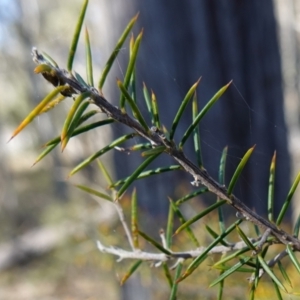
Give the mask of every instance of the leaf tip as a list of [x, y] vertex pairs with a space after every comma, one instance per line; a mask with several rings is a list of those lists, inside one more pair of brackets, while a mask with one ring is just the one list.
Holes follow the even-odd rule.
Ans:
[[14, 135], [12, 135], [7, 142], [7, 144], [16, 136]]

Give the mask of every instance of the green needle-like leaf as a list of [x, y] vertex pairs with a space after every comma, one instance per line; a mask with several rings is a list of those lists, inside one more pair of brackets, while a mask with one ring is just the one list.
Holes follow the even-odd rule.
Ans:
[[108, 184], [112, 184], [113, 182], [113, 181], [107, 169], [100, 159], [97, 159], [97, 163], [100, 170], [104, 176]]
[[248, 238], [247, 236], [238, 225], [236, 228], [238, 233], [247, 246], [254, 251], [256, 251], [256, 248], [251, 242]]
[[20, 132], [30, 123], [32, 122], [35, 117], [39, 115], [39, 114], [48, 104], [51, 100], [57, 96], [57, 94], [58, 94], [66, 88], [65, 86], [60, 86], [56, 88], [51, 92], [34, 108], [21, 123], [13, 133], [9, 141], [12, 139]]
[[75, 71], [73, 71], [73, 72], [75, 76], [75, 77], [80, 84], [86, 88], [89, 89], [89, 86], [81, 76], [80, 74]]
[[175, 202], [176, 206], [180, 206], [183, 203], [197, 196], [198, 195], [203, 194], [209, 191], [207, 187], [202, 187], [191, 193], [186, 195], [183, 197], [179, 199]]
[[82, 185], [76, 185], [74, 186], [90, 194], [98, 197], [109, 201], [113, 201], [113, 199], [108, 195], [98, 191], [90, 188], [86, 186]]
[[143, 261], [141, 260], [139, 260], [135, 262], [129, 270], [123, 277], [121, 280], [120, 284], [121, 286], [124, 285], [124, 284], [131, 276], [138, 268], [142, 263]]
[[[181, 167], [180, 165], [175, 165], [171, 166], [163, 168], [159, 168], [151, 170], [145, 171], [139, 174], [139, 176], [135, 179], [142, 179], [148, 177], [152, 175], [155, 175], [170, 171], [178, 170], [182, 168]], [[116, 187], [120, 185], [125, 183], [128, 179], [129, 181], [130, 176], [129, 176], [116, 182], [109, 186], [109, 188]], [[156, 153], [156, 154], [160, 154], [161, 152], [160, 153]]]
[[145, 83], [143, 81], [143, 92], [144, 98], [147, 108], [148, 112], [151, 117], [151, 123], [154, 124], [154, 117], [151, 101], [150, 95], [147, 88]]
[[250, 249], [249, 247], [245, 247], [245, 248], [239, 250], [234, 253], [232, 253], [232, 254], [225, 257], [216, 262], [213, 266], [214, 267], [216, 267], [232, 260], [233, 259], [235, 259], [241, 257], [242, 253], [243, 255], [244, 253], [249, 251]]
[[200, 219], [205, 216], [209, 213], [214, 210], [218, 207], [226, 203], [227, 202], [226, 200], [222, 200], [222, 201], [217, 202], [207, 208], [200, 213], [195, 216], [180, 226], [175, 232], [175, 234], [177, 234], [187, 227], [194, 223]]
[[[226, 281], [222, 280], [221, 279], [219, 287], [217, 300], [222, 300], [223, 298], [224, 282]], [[225, 272], [223, 271], [221, 271], [220, 274], [221, 275]]]
[[259, 260], [256, 256], [255, 263], [256, 261], [254, 276], [253, 290], [255, 291], [257, 289], [259, 281], [260, 281], [260, 271], [261, 267], [260, 266]]
[[255, 148], [255, 146], [254, 146], [248, 150], [240, 162], [229, 184], [228, 189], [228, 194], [231, 195], [235, 186], [236, 183], [241, 173], [250, 157]]
[[[129, 88], [131, 92], [131, 96], [135, 102], [136, 103], [137, 103], [136, 86], [136, 75], [135, 68], [134, 68], [131, 75], [129, 84]], [[132, 56], [134, 48], [134, 45], [135, 43], [133, 34], [132, 34], [129, 45], [129, 59]]]
[[293, 251], [290, 245], [287, 245], [287, 252], [292, 262], [299, 273], [300, 273], [300, 264]]
[[154, 124], [157, 128], [161, 128], [160, 120], [159, 116], [159, 112], [158, 108], [157, 99], [155, 94], [152, 90], [151, 93], [151, 104], [153, 115]]
[[225, 184], [225, 171], [227, 155], [228, 151], [228, 147], [227, 146], [223, 149], [221, 158], [220, 162], [219, 171], [219, 182], [221, 185]]
[[293, 235], [298, 238], [299, 234], [300, 226], [300, 214], [299, 214], [296, 222], [294, 228]]
[[[169, 198], [170, 203], [175, 213], [178, 217], [181, 223], [186, 223], [186, 221], [184, 217], [179, 209], [175, 204], [171, 198]], [[194, 243], [196, 247], [199, 247], [200, 245], [193, 232], [190, 227], [187, 226], [185, 229], [192, 242]]]
[[170, 133], [170, 140], [172, 140], [174, 136], [175, 132], [181, 117], [183, 114], [188, 103], [194, 94], [198, 86], [201, 79], [200, 77], [197, 82], [193, 85], [187, 93], [182, 102], [179, 108], [173, 121]]
[[94, 160], [115, 147], [129, 139], [134, 137], [137, 134], [133, 133], [130, 133], [132, 134], [125, 135], [117, 139], [97, 152], [86, 159], [78, 165], [69, 173], [68, 177], [70, 177], [72, 176], [80, 170], [85, 167], [89, 164]]
[[[215, 232], [212, 228], [207, 225], [205, 225], [205, 227], [209, 234], [215, 239], [219, 237], [219, 234]], [[230, 246], [229, 245], [225, 240], [226, 239], [220, 241], [220, 243], [226, 247]]]
[[[80, 134], [96, 128], [99, 127], [113, 123], [115, 121], [112, 119], [105, 119], [107, 120], [100, 121], [83, 126], [77, 129], [73, 132], [71, 136], [73, 137]], [[46, 143], [45, 146], [49, 146], [50, 145], [59, 143], [61, 141], [61, 137], [59, 136], [57, 136], [57, 137]], [[80, 121], [79, 122], [80, 124]]]
[[278, 300], [283, 300], [282, 296], [279, 289], [277, 284], [273, 281], [275, 280], [272, 280], [272, 281], [274, 285], [275, 290], [277, 297]]
[[177, 296], [177, 291], [178, 285], [177, 280], [180, 276], [182, 268], [182, 262], [180, 261], [177, 266], [174, 279], [170, 295], [169, 299], [171, 300], [175, 300], [177, 299], [176, 294]]
[[134, 189], [132, 193], [131, 200], [131, 230], [132, 234], [133, 242], [134, 247], [137, 248], [139, 247], [138, 234], [138, 230], [137, 211], [137, 196], [136, 189]]
[[280, 260], [278, 260], [277, 264], [280, 271], [285, 280], [285, 282], [286, 280], [291, 287], [292, 287], [292, 283], [286, 271], [284, 266], [282, 264]]
[[273, 222], [274, 220], [274, 213], [273, 215], [274, 207], [274, 196], [275, 180], [275, 176], [276, 158], [276, 150], [272, 158], [270, 169], [269, 183], [268, 196], [268, 217], [269, 221]]
[[[198, 166], [201, 168], [203, 167], [202, 154], [201, 150], [200, 133], [199, 126], [197, 126], [194, 130], [193, 134], [194, 146], [195, 151], [197, 159]], [[192, 103], [192, 111], [193, 121], [194, 121], [198, 114], [197, 94], [196, 91], [195, 91]]]
[[92, 56], [90, 42], [89, 35], [87, 27], [85, 29], [85, 35], [86, 61], [86, 67], [87, 77], [87, 81], [90, 86], [94, 86], [93, 73], [93, 69]]
[[219, 282], [223, 280], [227, 277], [235, 272], [251, 259], [251, 257], [246, 257], [248, 258], [241, 258], [238, 263], [233, 266], [229, 269], [223, 273], [216, 279], [211, 283], [209, 287], [212, 287], [219, 283]]
[[215, 246], [222, 240], [232, 231], [236, 228], [234, 227], [238, 225], [244, 220], [240, 219], [227, 228], [227, 230], [223, 233], [208, 246], [198, 257], [194, 259], [187, 269], [177, 281], [181, 281], [193, 273], [206, 258], [211, 249]]
[[44, 149], [40, 155], [39, 155], [35, 161], [32, 166], [33, 166], [43, 159], [47, 154], [48, 154], [58, 145], [59, 141], [56, 143], [54, 143], [46, 147], [46, 149]]
[[[228, 147], [226, 146], [223, 150], [220, 162], [219, 171], [219, 182], [221, 185], [225, 185], [225, 173], [226, 161], [227, 157]], [[220, 231], [223, 232], [225, 231], [225, 226], [224, 217], [222, 209], [222, 207], [219, 207], [218, 210], [219, 223]], [[220, 200], [219, 196], [217, 200], [220, 201], [221, 199]]]
[[62, 141], [61, 149], [64, 150], [70, 138], [71, 138], [74, 131], [78, 125], [81, 117], [84, 112], [89, 105], [91, 103], [87, 102], [83, 102], [79, 107], [76, 112], [74, 117], [69, 126], [67, 133], [65, 137]]
[[231, 80], [228, 84], [223, 87], [214, 95], [200, 112], [197, 116], [193, 121], [193, 122], [189, 127], [184, 134], [182, 139], [179, 145], [179, 148], [182, 148], [186, 141], [194, 130], [201, 120], [206, 114], [209, 110], [223, 94], [227, 89], [231, 83], [232, 82]]
[[291, 188], [283, 205], [278, 217], [276, 221], [276, 225], [279, 226], [281, 223], [284, 217], [289, 206], [293, 196], [296, 190], [300, 180], [300, 172], [299, 172], [294, 182], [293, 183]]
[[142, 157], [144, 157], [158, 153], [162, 153], [166, 148], [163, 144], [162, 146], [158, 146], [149, 150], [145, 151], [141, 153]]
[[53, 67], [58, 68], [58, 64], [56, 62], [50, 55], [43, 51], [42, 52], [44, 59], [46, 59]]
[[163, 246], [158, 243], [146, 234], [144, 232], [138, 231], [139, 235], [141, 236], [150, 243], [156, 248], [167, 255], [171, 255], [171, 252], [163, 247]]
[[69, 111], [64, 123], [61, 135], [61, 140], [62, 142], [65, 138], [69, 129], [71, 122], [76, 112], [80, 105], [84, 100], [90, 96], [90, 92], [84, 92], [77, 97], [73, 103], [73, 104], [70, 110]]
[[99, 89], [102, 90], [102, 88], [105, 82], [107, 76], [110, 70], [113, 63], [124, 43], [127, 37], [135, 23], [138, 17], [138, 13], [136, 16], [131, 19], [121, 36], [116, 45], [105, 66], [100, 78], [98, 86]]
[[142, 144], [137, 144], [131, 147], [130, 146], [130, 151], [135, 151], [147, 149], [152, 149], [152, 147], [151, 143], [140, 143]]
[[139, 167], [128, 177], [120, 189], [117, 194], [117, 198], [120, 198], [132, 182], [134, 182], [146, 167], [162, 153], [159, 153], [149, 157], [143, 161]]
[[174, 211], [171, 204], [169, 206], [168, 218], [167, 222], [166, 239], [166, 245], [169, 250], [171, 248], [173, 232], [174, 218]]
[[164, 261], [162, 265], [164, 270], [164, 275], [165, 275], [167, 280], [170, 287], [171, 289], [173, 285], [173, 280], [168, 266], [166, 262], [165, 263]]
[[262, 267], [271, 278], [283, 291], [287, 292], [286, 288], [283, 285], [275, 275], [273, 272], [264, 260], [262, 256], [260, 255], [257, 256], [260, 263]]
[[[236, 272], [245, 273], [253, 273], [253, 269], [255, 266], [254, 264], [250, 262], [248, 262], [244, 263], [250, 266], [250, 268], [248, 267], [240, 267], [240, 268], [236, 270]], [[222, 265], [220, 265], [216, 268], [223, 271], [225, 271], [229, 270], [232, 266]], [[240, 258], [244, 258], [246, 257], [242, 257]]]
[[85, 15], [88, 4], [88, 0], [85, 0], [83, 6], [78, 20], [73, 38], [70, 49], [67, 63], [67, 67], [68, 71], [71, 71], [72, 69], [74, 59], [76, 51], [79, 38], [81, 30]]
[[77, 123], [77, 127], [81, 125], [81, 124], [85, 122], [89, 119], [95, 115], [99, 113], [99, 110], [92, 110], [90, 111], [89, 111], [80, 117], [80, 118]]
[[43, 108], [39, 113], [40, 116], [42, 114], [49, 111], [55, 107], [61, 102], [67, 98], [64, 95], [60, 94], [59, 95]]
[[[129, 85], [132, 74], [133, 74], [137, 56], [139, 48], [143, 33], [143, 29], [138, 36], [134, 44], [128, 65], [124, 79], [123, 86], [127, 89]], [[125, 100], [125, 95], [123, 94], [121, 94], [120, 103], [120, 107], [122, 111], [124, 110]]]
[[141, 113], [133, 99], [131, 97], [126, 89], [120, 80], [118, 80], [117, 83], [122, 93], [127, 101], [128, 101], [133, 113], [133, 114], [135, 117], [140, 123], [144, 128], [147, 132], [149, 129]]

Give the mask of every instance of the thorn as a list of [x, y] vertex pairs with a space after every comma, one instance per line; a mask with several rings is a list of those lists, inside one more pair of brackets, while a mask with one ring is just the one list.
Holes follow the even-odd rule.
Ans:
[[11, 137], [7, 142], [7, 145], [15, 136], [14, 135], [12, 136]]

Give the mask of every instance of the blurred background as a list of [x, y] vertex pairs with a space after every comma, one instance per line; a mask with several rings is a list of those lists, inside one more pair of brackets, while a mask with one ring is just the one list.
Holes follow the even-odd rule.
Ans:
[[[84, 158], [98, 150], [124, 131], [121, 125], [114, 125], [74, 138], [62, 154], [57, 148], [41, 162], [31, 168], [44, 143], [59, 134], [67, 111], [73, 102], [69, 99], [48, 114], [42, 115], [7, 145], [12, 132], [28, 113], [52, 88], [42, 77], [33, 74], [34, 66], [30, 53], [33, 46], [50, 54], [61, 67], [65, 67], [72, 36], [83, 1], [33, 0], [0, 0], [0, 162], [0, 271], [0, 299], [152, 299], [165, 299], [168, 294], [168, 285], [161, 274], [154, 278], [153, 270], [146, 267], [122, 288], [118, 283], [130, 264], [116, 263], [115, 258], [98, 253], [94, 240], [100, 236], [107, 245], [125, 246], [125, 237], [113, 207], [104, 201], [99, 204], [73, 186], [76, 182], [100, 189], [106, 186], [95, 163], [67, 181], [68, 171]], [[186, 92], [202, 76], [198, 92], [199, 106], [203, 107], [216, 91], [233, 79], [233, 85], [200, 124], [204, 166], [213, 177], [217, 178], [218, 167], [223, 147], [228, 146], [227, 182], [246, 150], [256, 143], [256, 150], [237, 187], [236, 194], [252, 208], [266, 216], [266, 202], [269, 166], [275, 149], [277, 154], [275, 212], [279, 210], [293, 180], [299, 171], [300, 112], [299, 97], [299, 53], [300, 4], [295, 0], [219, 1], [215, 0], [167, 1], [156, 0], [145, 2], [135, 0], [121, 1], [90, 0], [85, 22], [89, 30], [93, 54], [95, 82], [124, 27], [138, 11], [140, 15], [134, 30], [135, 36], [144, 27], [144, 34], [137, 66], [137, 96], [142, 98], [142, 81], [156, 93], [163, 124], [168, 128]], [[193, 179], [179, 172], [147, 180], [138, 184], [137, 189], [145, 229], [158, 238], [158, 230], [165, 225], [168, 208], [167, 196], [179, 198], [192, 189], [188, 183]], [[116, 179], [126, 176], [141, 162], [138, 156], [115, 152], [103, 159]], [[128, 56], [128, 42], [120, 53], [103, 91], [107, 99], [117, 105], [119, 98], [115, 83], [116, 77], [123, 78]], [[187, 281], [182, 288], [183, 299], [199, 299], [199, 290], [205, 299], [215, 299], [215, 291], [207, 288], [209, 280], [196, 288], [193, 281]], [[85, 76], [84, 40], [82, 35], [74, 67], [77, 72]], [[187, 217], [192, 215], [194, 209], [201, 209], [204, 199], [197, 199], [183, 209]], [[191, 117], [187, 112], [175, 138], [179, 139], [191, 121]], [[228, 299], [244, 299], [247, 282], [244, 287], [236, 288]], [[167, 157], [152, 166], [165, 166], [175, 163]], [[299, 215], [296, 198], [290, 220]], [[193, 158], [192, 143], [184, 150]], [[124, 202], [125, 213], [129, 204], [125, 197]]]

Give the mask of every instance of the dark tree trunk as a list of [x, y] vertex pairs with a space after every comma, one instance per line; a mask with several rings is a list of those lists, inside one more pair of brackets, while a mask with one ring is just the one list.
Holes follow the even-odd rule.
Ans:
[[[217, 179], [218, 165], [222, 149], [228, 144], [229, 150], [227, 173], [227, 183], [244, 152], [256, 143], [255, 152], [241, 178], [235, 192], [243, 201], [261, 213], [266, 213], [269, 165], [274, 151], [277, 150], [277, 171], [275, 199], [275, 210], [279, 211], [289, 187], [290, 164], [287, 146], [287, 133], [284, 120], [281, 69], [272, 1], [222, 1], [218, 0], [164, 1], [131, 1], [114, 8], [114, 16], [110, 17], [115, 27], [121, 26], [113, 32], [120, 32], [122, 27], [136, 12], [140, 10], [139, 24], [138, 28], [144, 27], [145, 30], [140, 53], [137, 72], [139, 79], [145, 81], [148, 87], [154, 90], [157, 96], [163, 122], [168, 128], [188, 88], [202, 75], [202, 79], [197, 94], [202, 108], [215, 92], [233, 78], [233, 84], [200, 124], [204, 165], [210, 174]], [[166, 188], [168, 196], [172, 194], [182, 179], [182, 174], [175, 181], [173, 173], [162, 184], [160, 179], [144, 183], [143, 196], [144, 201], [149, 201], [147, 207], [156, 214], [166, 210], [167, 201], [161, 197], [161, 191]], [[177, 141], [192, 120], [187, 114], [176, 135]], [[130, 170], [137, 165], [137, 161], [131, 161], [129, 166], [120, 168], [120, 175], [125, 176], [124, 170]], [[192, 155], [192, 149], [185, 149]], [[125, 159], [118, 163], [124, 165]]]

